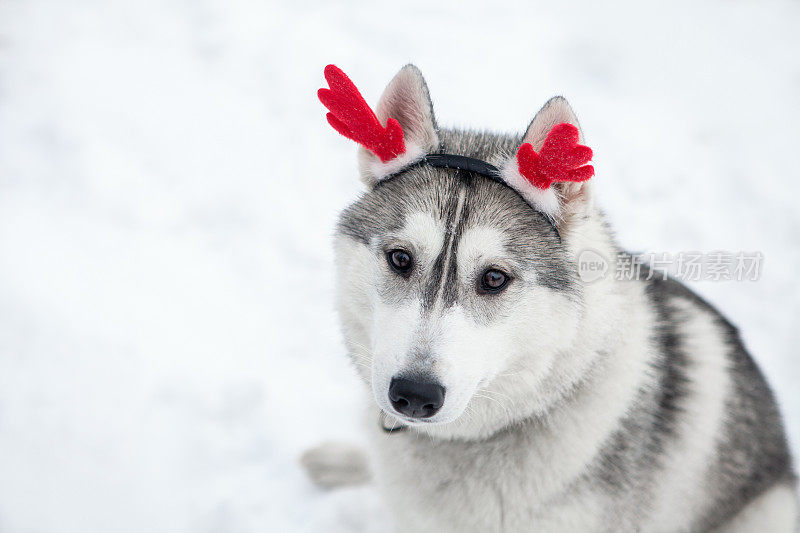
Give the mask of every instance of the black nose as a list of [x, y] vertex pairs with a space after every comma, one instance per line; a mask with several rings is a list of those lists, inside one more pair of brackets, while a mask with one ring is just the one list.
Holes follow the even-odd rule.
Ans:
[[406, 378], [393, 378], [389, 388], [389, 398], [392, 405], [398, 412], [412, 418], [427, 418], [433, 416], [443, 405], [445, 394], [445, 388], [435, 382], [418, 381]]

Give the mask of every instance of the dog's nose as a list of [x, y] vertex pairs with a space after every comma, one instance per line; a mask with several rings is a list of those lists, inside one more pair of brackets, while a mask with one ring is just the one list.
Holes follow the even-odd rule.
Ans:
[[445, 388], [435, 382], [419, 381], [406, 378], [392, 378], [389, 389], [389, 398], [392, 406], [400, 413], [413, 418], [427, 418], [432, 416], [440, 409], [444, 402]]

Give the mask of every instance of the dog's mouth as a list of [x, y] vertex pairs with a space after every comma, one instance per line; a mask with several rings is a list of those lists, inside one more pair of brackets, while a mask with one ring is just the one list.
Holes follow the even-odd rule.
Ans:
[[437, 421], [427, 418], [410, 417], [396, 412], [381, 409], [380, 415], [388, 422], [396, 421], [399, 423], [406, 425], [413, 425], [436, 424]]
[[424, 418], [407, 416], [390, 409], [379, 406], [379, 423], [384, 431], [392, 433], [392, 428], [409, 427], [427, 427], [447, 424], [455, 421], [449, 418], [443, 419], [438, 416]]
[[411, 426], [417, 426], [437, 424], [435, 420], [408, 417], [398, 413], [388, 412], [382, 409], [380, 409], [378, 420], [379, 425], [384, 432], [389, 433], [399, 432], [404, 430]]
[[398, 416], [388, 413], [382, 409], [379, 411], [378, 421], [379, 425], [384, 432], [391, 433], [401, 431], [407, 428], [408, 424]]

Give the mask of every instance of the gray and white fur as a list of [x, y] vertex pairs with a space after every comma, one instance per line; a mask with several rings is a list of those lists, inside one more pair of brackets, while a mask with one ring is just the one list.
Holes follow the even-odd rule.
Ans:
[[[588, 284], [577, 275], [577, 258], [586, 249], [613, 260], [622, 252], [600, 210], [593, 204], [593, 181], [557, 186], [563, 214], [554, 227], [508, 186], [462, 171], [419, 166], [383, 183], [372, 182], [369, 169], [373, 156], [362, 148], [359, 167], [369, 190], [342, 213], [335, 238], [338, 304], [347, 350], [378, 405], [369, 410], [374, 433], [371, 468], [392, 514], [392, 527], [401, 532], [631, 531], [794, 531], [798, 514], [795, 478], [778, 407], [768, 384], [743, 345], [737, 331], [718, 311], [677, 281], [656, 276], [625, 281], [610, 275]], [[466, 155], [499, 164], [526, 141], [538, 147], [553, 124], [578, 121], [564, 98], [550, 99], [522, 137], [438, 128], [424, 81], [412, 65], [403, 68], [380, 99], [378, 118], [397, 117], [408, 137], [436, 152]], [[350, 448], [328, 444], [307, 452], [302, 461], [314, 478], [327, 485], [366, 480], [366, 458]], [[398, 377], [437, 383], [445, 390], [442, 407], [428, 418], [412, 418], [396, 410], [388, 395], [391, 382]], [[497, 268], [511, 276], [506, 289], [497, 294], [480, 291], [480, 276], [489, 268]], [[387, 262], [387, 251], [405, 249], [414, 260], [410, 275], [400, 276]], [[393, 425], [407, 425], [406, 431], [387, 434], [377, 426], [379, 409]]]

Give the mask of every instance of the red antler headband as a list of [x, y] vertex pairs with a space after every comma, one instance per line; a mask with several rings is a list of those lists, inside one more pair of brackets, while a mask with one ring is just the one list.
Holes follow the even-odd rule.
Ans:
[[[384, 168], [377, 171], [376, 181], [387, 179], [422, 161], [433, 166], [468, 170], [502, 182], [514, 189], [534, 207], [552, 218], [556, 218], [559, 210], [559, 198], [550, 186], [556, 182], [581, 182], [590, 179], [594, 173], [594, 167], [585, 164], [592, 159], [592, 151], [589, 147], [578, 144], [579, 132], [576, 126], [568, 123], [557, 124], [551, 129], [538, 153], [529, 142], [520, 146], [515, 157], [509, 159], [501, 169], [483, 161], [472, 158], [450, 154], [408, 154], [401, 125], [393, 118], [388, 118], [384, 126], [348, 77], [337, 66], [329, 65], [325, 68], [324, 74], [330, 88], [319, 89], [318, 98], [328, 110], [327, 120], [336, 131], [366, 148], [378, 157]], [[408, 160], [406, 165], [399, 167], [394, 163], [399, 159]]]
[[329, 111], [326, 116], [329, 123], [337, 132], [363, 146], [378, 156], [384, 164], [406, 152], [402, 129], [398, 121], [389, 117], [385, 128], [381, 125], [376, 115], [366, 102], [356, 87], [343, 71], [334, 65], [328, 65], [324, 71], [325, 78], [329, 85], [329, 89], [322, 88], [318, 90], [318, 98]]

